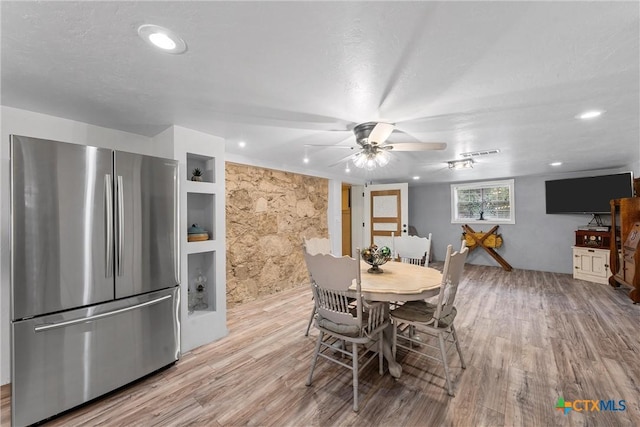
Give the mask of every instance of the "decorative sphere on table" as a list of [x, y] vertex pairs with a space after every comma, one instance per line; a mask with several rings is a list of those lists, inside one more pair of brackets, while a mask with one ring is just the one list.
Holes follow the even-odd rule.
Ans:
[[361, 252], [361, 256], [364, 261], [372, 266], [371, 268], [366, 271], [373, 274], [378, 274], [383, 273], [383, 270], [378, 267], [391, 259], [391, 251], [388, 247], [384, 246], [379, 248], [377, 245], [372, 245], [371, 247], [363, 249]]

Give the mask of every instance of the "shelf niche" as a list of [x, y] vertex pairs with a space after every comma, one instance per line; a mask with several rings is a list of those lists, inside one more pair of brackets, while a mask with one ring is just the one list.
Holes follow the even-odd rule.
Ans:
[[[189, 316], [196, 315], [200, 312], [207, 312], [216, 311], [216, 301], [215, 297], [216, 293], [215, 272], [215, 251], [209, 251], [207, 252], [197, 253], [188, 255], [188, 299], [187, 304]], [[202, 275], [206, 282], [204, 282], [204, 299], [197, 298], [199, 293], [197, 289], [199, 275]], [[202, 306], [203, 301], [206, 307]]]
[[199, 168], [202, 172], [202, 182], [215, 183], [215, 157], [204, 156], [198, 154], [188, 153], [186, 154], [187, 160], [187, 175], [186, 179], [190, 181], [192, 177], [192, 173], [195, 168]]
[[205, 229], [209, 235], [209, 240], [216, 240], [215, 229], [215, 194], [199, 193], [187, 193], [187, 228], [195, 224]]

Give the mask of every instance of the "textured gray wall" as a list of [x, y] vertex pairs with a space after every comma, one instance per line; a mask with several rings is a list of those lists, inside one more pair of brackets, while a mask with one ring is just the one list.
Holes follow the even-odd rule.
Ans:
[[[630, 167], [612, 170], [541, 176], [519, 177], [515, 178], [515, 205], [516, 223], [500, 225], [498, 232], [503, 236], [503, 246], [496, 251], [515, 268], [572, 274], [572, 254], [571, 247], [574, 242], [574, 232], [578, 226], [587, 224], [591, 219], [590, 215], [559, 214], [549, 215], [545, 213], [545, 181], [549, 180], [606, 174], [631, 170]], [[453, 244], [456, 249], [461, 245], [461, 224], [451, 224], [450, 184], [427, 184], [409, 188], [409, 223], [415, 226], [420, 236], [425, 236], [429, 233], [433, 234], [432, 251], [434, 260], [443, 260], [447, 244]], [[499, 266], [483, 249], [477, 249], [467, 258], [470, 264]], [[477, 231], [488, 231], [494, 224], [479, 225], [473, 223], [472, 228]], [[605, 223], [610, 224], [610, 216], [606, 215], [602, 217]], [[634, 176], [638, 175], [635, 169]]]

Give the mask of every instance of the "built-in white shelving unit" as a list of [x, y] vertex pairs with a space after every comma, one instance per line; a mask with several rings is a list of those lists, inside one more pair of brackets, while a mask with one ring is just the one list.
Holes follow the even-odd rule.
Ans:
[[[224, 179], [224, 139], [183, 128], [174, 127], [174, 143], [176, 159], [179, 159], [181, 168], [181, 229], [182, 257], [181, 310], [181, 350], [185, 352], [220, 338], [227, 334], [226, 321], [226, 261], [224, 207], [225, 184]], [[195, 224], [208, 232], [208, 240], [196, 241], [188, 241], [188, 228]], [[196, 167], [202, 172], [201, 181], [192, 181], [192, 172]]]

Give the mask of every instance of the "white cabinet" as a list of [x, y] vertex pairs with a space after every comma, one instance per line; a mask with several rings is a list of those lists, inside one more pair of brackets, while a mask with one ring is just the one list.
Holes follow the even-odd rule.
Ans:
[[573, 278], [603, 284], [608, 284], [608, 279], [611, 275], [609, 264], [609, 249], [604, 249], [573, 246]]

